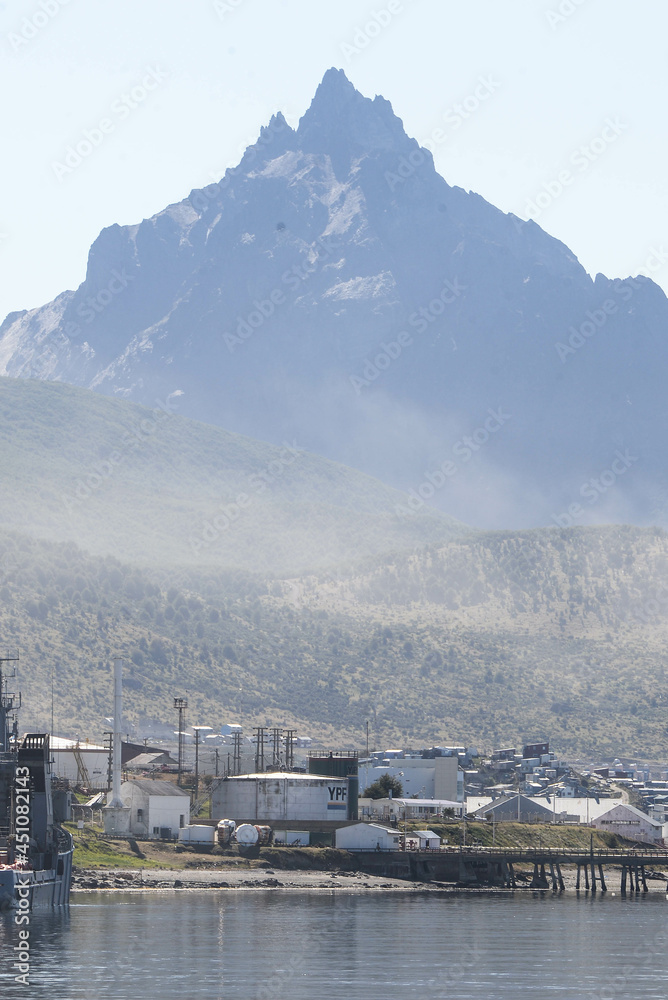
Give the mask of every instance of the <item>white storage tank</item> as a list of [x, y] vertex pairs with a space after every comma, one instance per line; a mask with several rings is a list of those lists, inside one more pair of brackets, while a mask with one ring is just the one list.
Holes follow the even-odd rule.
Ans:
[[294, 822], [298, 830], [300, 821], [346, 821], [348, 817], [349, 778], [279, 772], [270, 772], [228, 777], [215, 786], [212, 795], [212, 815], [218, 819], [227, 816], [235, 816], [239, 822], [252, 823]]
[[250, 824], [241, 824], [236, 830], [236, 839], [238, 844], [246, 846], [251, 846], [257, 844], [259, 839], [258, 829], [254, 826]]

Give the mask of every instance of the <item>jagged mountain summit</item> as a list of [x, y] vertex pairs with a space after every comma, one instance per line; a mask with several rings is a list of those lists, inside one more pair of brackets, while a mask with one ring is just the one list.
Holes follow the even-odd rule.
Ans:
[[668, 448], [664, 435], [668, 305], [665, 295], [648, 277], [592, 280], [569, 249], [533, 223], [502, 213], [479, 196], [448, 185], [381, 96], [371, 100], [358, 93], [340, 69], [327, 71], [296, 131], [277, 113], [236, 166], [220, 180], [137, 225], [107, 227], [91, 247], [85, 282], [41, 308], [9, 315], [0, 329], [0, 374], [65, 381], [149, 405], [178, 392], [181, 413], [271, 442], [296, 439], [300, 446], [368, 472], [410, 492], [413, 509], [430, 502], [469, 523], [485, 527], [580, 524], [610, 520], [667, 523], [665, 473]]

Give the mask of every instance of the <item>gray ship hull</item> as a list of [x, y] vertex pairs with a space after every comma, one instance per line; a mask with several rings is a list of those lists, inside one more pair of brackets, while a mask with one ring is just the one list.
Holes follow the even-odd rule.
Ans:
[[0, 869], [0, 910], [16, 908], [20, 906], [30, 909], [37, 906], [58, 906], [69, 902], [72, 871], [73, 847], [59, 854], [56, 868], [34, 871], [8, 868]]

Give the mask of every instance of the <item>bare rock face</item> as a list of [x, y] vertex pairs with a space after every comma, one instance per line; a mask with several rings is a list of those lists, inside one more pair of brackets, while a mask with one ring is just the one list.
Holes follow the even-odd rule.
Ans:
[[154, 406], [157, 399], [179, 390], [183, 414], [273, 442], [296, 438], [300, 446], [370, 472], [474, 525], [493, 527], [582, 524], [610, 520], [667, 523], [665, 473], [668, 446], [665, 433], [668, 302], [650, 279], [591, 279], [568, 249], [536, 226], [499, 211], [476, 195], [448, 185], [381, 96], [371, 100], [358, 93], [342, 71], [331, 69], [295, 131], [277, 114], [225, 177], [137, 225], [104, 229], [91, 248], [85, 281], [41, 308], [8, 316], [0, 330], [0, 374], [65, 381]]

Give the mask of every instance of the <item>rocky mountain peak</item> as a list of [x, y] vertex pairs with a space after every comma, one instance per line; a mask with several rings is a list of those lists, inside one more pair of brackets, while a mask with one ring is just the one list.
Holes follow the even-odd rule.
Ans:
[[332, 68], [325, 73], [309, 108], [300, 120], [297, 135], [301, 147], [305, 152], [326, 153], [332, 157], [332, 162], [344, 169], [349, 166], [352, 159], [376, 152], [402, 150], [409, 144], [415, 144], [405, 133], [401, 120], [395, 116], [389, 102], [378, 96], [371, 100], [358, 92], [343, 71]]
[[523, 223], [462, 188], [449, 187], [383, 97], [365, 98], [340, 70], [329, 69], [295, 131], [277, 113], [226, 175], [135, 226], [109, 226], [91, 248], [86, 281], [40, 309], [8, 317], [0, 329], [0, 374], [71, 382], [149, 405], [178, 391], [183, 414], [277, 444], [286, 439], [412, 491], [408, 513], [428, 500], [465, 522], [492, 528], [553, 523], [565, 527], [604, 520], [668, 523], [665, 380], [668, 369], [668, 300], [652, 281], [591, 279], [570, 251], [533, 222]]

